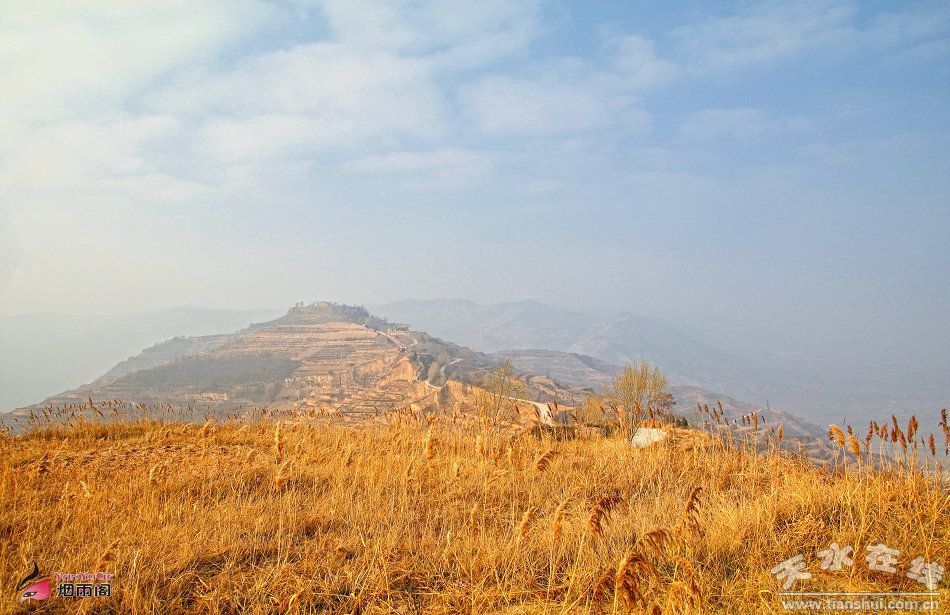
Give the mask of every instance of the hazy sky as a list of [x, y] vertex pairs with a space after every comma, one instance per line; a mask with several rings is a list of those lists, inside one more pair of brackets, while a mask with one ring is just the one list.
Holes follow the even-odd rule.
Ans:
[[319, 298], [370, 304], [410, 297], [466, 297], [486, 302], [532, 298], [572, 306], [601, 305], [696, 323], [725, 336], [750, 332], [788, 347], [874, 340], [946, 355], [950, 332], [950, 6], [945, 2], [642, 3], [638, 2], [272, 2], [9, 2], [0, 20], [0, 312], [114, 313], [184, 304], [229, 308], [277, 307]]

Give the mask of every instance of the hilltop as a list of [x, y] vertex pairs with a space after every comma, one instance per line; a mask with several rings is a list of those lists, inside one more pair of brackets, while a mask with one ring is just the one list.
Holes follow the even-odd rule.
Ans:
[[[500, 363], [498, 358], [473, 351], [370, 315], [364, 308], [328, 302], [316, 302], [308, 305], [298, 304], [278, 318], [250, 326], [235, 333], [192, 337], [180, 336], [155, 345], [119, 363], [94, 381], [14, 412], [14, 419], [51, 408], [83, 404], [88, 409], [87, 399], [132, 402], [136, 404], [187, 407], [193, 417], [238, 415], [266, 407], [271, 410], [328, 413], [354, 420], [403, 407], [450, 410], [471, 410], [472, 387]], [[564, 388], [544, 376], [524, 374], [525, 393], [531, 400], [572, 402], [581, 396], [581, 392]]]
[[[260, 409], [337, 414], [355, 422], [393, 409], [411, 407], [427, 411], [473, 412], [479, 383], [496, 367], [508, 359], [524, 381], [522, 410], [530, 423], [531, 402], [554, 402], [569, 407], [581, 402], [589, 391], [603, 389], [623, 368], [582, 354], [542, 350], [481, 353], [370, 314], [365, 308], [323, 301], [292, 306], [284, 315], [229, 334], [173, 338], [120, 362], [98, 379], [15, 412], [16, 419], [51, 408], [82, 405], [89, 400], [114, 400], [155, 406], [161, 404], [187, 408], [191, 420], [242, 414]], [[806, 439], [816, 458], [825, 454], [816, 443], [823, 430], [775, 409], [762, 410], [701, 387], [676, 385], [671, 389], [677, 401], [676, 412], [700, 426], [704, 419], [697, 405], [721, 405], [726, 420], [738, 425], [741, 417], [757, 411], [770, 426], [784, 424], [787, 437]]]
[[170, 403], [191, 405], [203, 413], [222, 416], [264, 406], [276, 409], [319, 410], [352, 414], [383, 411], [428, 399], [438, 390], [426, 384], [423, 371], [441, 359], [443, 363], [454, 358], [455, 349], [376, 318], [361, 308], [325, 302], [308, 305], [299, 304], [274, 320], [256, 324], [232, 334], [176, 338], [154, 346], [122, 362], [92, 382], [50, 398], [32, 408], [69, 404], [92, 398], [99, 400], [128, 400], [148, 404]]

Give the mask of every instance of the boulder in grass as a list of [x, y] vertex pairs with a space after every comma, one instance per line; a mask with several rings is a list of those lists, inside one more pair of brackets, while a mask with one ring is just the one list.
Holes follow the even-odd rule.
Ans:
[[661, 429], [644, 427], [637, 428], [632, 438], [631, 443], [634, 448], [644, 448], [656, 443], [667, 437], [667, 432]]

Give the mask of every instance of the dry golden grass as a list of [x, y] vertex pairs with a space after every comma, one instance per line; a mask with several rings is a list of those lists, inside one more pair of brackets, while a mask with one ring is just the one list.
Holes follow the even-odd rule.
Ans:
[[[809, 591], [921, 591], [922, 587], [902, 575], [913, 556], [945, 561], [950, 553], [950, 496], [935, 467], [922, 472], [909, 464], [848, 463], [831, 472], [774, 449], [758, 454], [701, 432], [683, 432], [647, 449], [634, 450], [620, 437], [559, 442], [464, 428], [447, 419], [408, 421], [400, 419], [359, 429], [288, 416], [252, 422], [195, 425], [139, 420], [105, 424], [79, 420], [67, 428], [39, 428], [23, 436], [0, 438], [0, 586], [6, 588], [0, 611], [15, 609], [13, 587], [35, 558], [44, 572], [114, 572], [112, 599], [50, 600], [31, 610], [142, 613], [417, 613], [782, 613], [772, 566], [800, 552], [812, 559], [832, 542], [856, 545], [853, 569], [823, 573], [813, 564]], [[864, 545], [881, 542], [901, 551], [901, 574], [870, 573], [859, 555]], [[853, 454], [857, 444], [835, 427], [833, 439]], [[950, 603], [945, 579], [939, 590], [945, 605]]]

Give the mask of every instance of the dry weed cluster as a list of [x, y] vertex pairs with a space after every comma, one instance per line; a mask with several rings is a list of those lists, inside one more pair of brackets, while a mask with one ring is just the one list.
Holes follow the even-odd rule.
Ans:
[[[52, 600], [35, 605], [38, 612], [239, 613], [731, 613], [782, 612], [770, 568], [797, 553], [813, 554], [834, 542], [856, 546], [885, 542], [910, 558], [946, 559], [950, 551], [950, 495], [939, 463], [914, 464], [918, 439], [911, 429], [872, 425], [872, 433], [905, 455], [888, 463], [870, 463], [873, 443], [833, 427], [832, 440], [862, 460], [827, 471], [780, 449], [781, 426], [772, 448], [760, 453], [712, 433], [671, 428], [671, 437], [646, 449], [632, 449], [624, 437], [601, 437], [560, 441], [457, 421], [458, 417], [396, 413], [362, 428], [334, 424], [332, 419], [285, 415], [195, 424], [163, 420], [139, 407], [133, 417], [116, 410], [110, 422], [73, 415], [68, 425], [40, 425], [23, 435], [0, 437], [0, 491], [4, 505], [0, 520], [0, 587], [10, 589], [36, 559], [43, 572], [114, 572], [112, 599]], [[858, 562], [848, 573], [815, 571], [809, 591], [917, 591], [920, 587], [905, 577], [872, 572]], [[0, 612], [16, 608], [12, 589], [0, 602]], [[950, 603], [945, 580], [939, 592]]]

